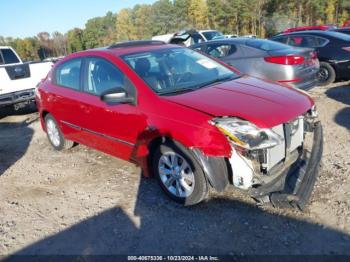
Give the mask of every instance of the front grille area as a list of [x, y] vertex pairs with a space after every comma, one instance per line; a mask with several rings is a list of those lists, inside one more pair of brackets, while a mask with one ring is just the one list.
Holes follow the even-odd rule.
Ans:
[[303, 144], [304, 125], [304, 121], [303, 117], [299, 117], [287, 123], [276, 126], [272, 130], [284, 138], [284, 142], [272, 148], [266, 150], [265, 155], [266, 153], [266, 159], [264, 163], [262, 163], [262, 167], [265, 172], [267, 172], [275, 166], [282, 161], [286, 160], [290, 154]]

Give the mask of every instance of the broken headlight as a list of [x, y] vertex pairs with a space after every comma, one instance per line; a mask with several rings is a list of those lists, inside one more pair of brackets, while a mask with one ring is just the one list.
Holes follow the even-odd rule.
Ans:
[[254, 150], [270, 148], [276, 146], [284, 141], [283, 137], [277, 134], [270, 129], [262, 129], [257, 127], [253, 124], [247, 121], [235, 118], [217, 118], [211, 121], [215, 126], [231, 140], [234, 145], [248, 150]]

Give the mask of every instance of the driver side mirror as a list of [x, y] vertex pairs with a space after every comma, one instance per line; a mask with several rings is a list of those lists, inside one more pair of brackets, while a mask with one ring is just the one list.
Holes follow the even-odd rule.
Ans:
[[100, 95], [100, 99], [104, 102], [109, 105], [120, 104], [135, 104], [135, 98], [130, 96], [128, 96], [127, 92], [122, 88], [121, 87], [117, 87], [117, 88], [110, 89], [104, 92]]

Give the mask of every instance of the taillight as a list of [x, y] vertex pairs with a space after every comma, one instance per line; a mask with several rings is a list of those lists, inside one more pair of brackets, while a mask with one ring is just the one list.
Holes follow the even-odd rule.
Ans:
[[343, 47], [342, 49], [346, 51], [350, 52], [350, 47]]
[[315, 51], [311, 52], [311, 59], [317, 59], [317, 53], [318, 52]]
[[298, 65], [303, 63], [305, 59], [303, 56], [287, 55], [289, 56], [283, 56], [265, 57], [264, 59], [266, 62], [278, 64], [287, 65]]

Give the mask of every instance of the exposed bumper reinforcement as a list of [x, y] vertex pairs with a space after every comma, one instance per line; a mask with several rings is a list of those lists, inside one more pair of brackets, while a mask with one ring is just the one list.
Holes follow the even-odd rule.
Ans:
[[31, 88], [33, 89], [29, 89], [21, 91], [14, 92], [2, 95], [0, 95], [0, 106], [7, 106], [12, 105], [23, 102], [30, 101], [34, 101], [35, 97], [35, 89]]
[[276, 179], [267, 184], [261, 186], [252, 190], [251, 192], [251, 196], [256, 199], [264, 199], [268, 198], [269, 202], [271, 202], [274, 207], [295, 207], [303, 210], [305, 207], [311, 195], [318, 173], [323, 151], [323, 130], [320, 122], [314, 123], [313, 142], [311, 153], [305, 150], [299, 159], [286, 170]]

